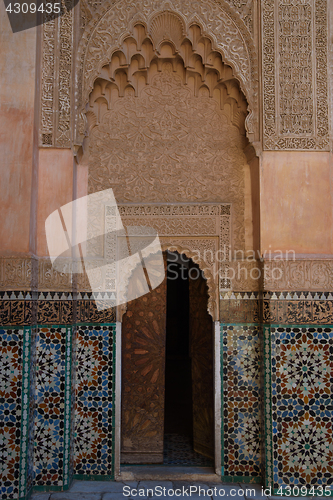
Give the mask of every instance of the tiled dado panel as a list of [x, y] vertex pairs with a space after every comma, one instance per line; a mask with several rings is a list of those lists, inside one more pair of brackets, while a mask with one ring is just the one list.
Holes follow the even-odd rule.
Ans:
[[35, 404], [34, 433], [34, 486], [53, 487], [61, 489], [69, 485], [70, 477], [70, 438], [71, 408], [71, 389], [72, 339], [74, 326], [40, 326], [38, 329], [36, 349], [36, 381]]
[[33, 332], [30, 327], [12, 328], [0, 327], [0, 333], [1, 337], [0, 350], [2, 361], [0, 371], [0, 407], [1, 451], [2, 474], [1, 483], [1, 496], [2, 500], [9, 499], [25, 498], [31, 486], [32, 478], [32, 472], [29, 463], [31, 459], [31, 448], [29, 444], [30, 439], [29, 418], [31, 414], [31, 397], [33, 393], [31, 375], [31, 344], [33, 340]]
[[332, 404], [333, 382], [333, 326], [278, 326], [264, 326], [265, 408], [266, 486], [272, 486], [275, 492], [280, 488], [284, 489], [288, 486], [315, 488], [322, 495], [320, 488], [333, 484], [333, 408]]
[[221, 338], [222, 406], [222, 480], [230, 482], [261, 482], [262, 467], [261, 450], [261, 409], [260, 398], [261, 340], [261, 331], [259, 325], [221, 325]]
[[76, 392], [75, 429], [74, 458], [74, 474], [85, 477], [90, 475], [114, 478], [113, 454], [114, 448], [114, 377], [115, 325], [82, 325], [77, 327], [76, 338]]

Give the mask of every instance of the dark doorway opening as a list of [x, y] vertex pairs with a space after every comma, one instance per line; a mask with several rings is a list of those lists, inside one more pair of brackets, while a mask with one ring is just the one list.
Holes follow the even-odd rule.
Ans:
[[[207, 311], [208, 297], [207, 283], [198, 266], [190, 259], [175, 252], [166, 252], [165, 259], [167, 266], [167, 279], [149, 293], [129, 302], [122, 326], [122, 398], [121, 421], [121, 463], [130, 464], [155, 464], [210, 467], [214, 465], [214, 421], [213, 326], [212, 319]], [[132, 274], [130, 286], [135, 286], [143, 277], [139, 266]]]
[[194, 466], [192, 465], [214, 466], [212, 458], [195, 451], [193, 437], [192, 363], [190, 309], [190, 297], [189, 274], [194, 267], [199, 270], [196, 274], [197, 279], [204, 279], [199, 269], [193, 262], [177, 253], [167, 252], [167, 299], [165, 377], [164, 450], [164, 465], [171, 465]]
[[185, 266], [178, 263], [168, 261], [167, 288], [166, 348], [165, 389], [165, 415], [164, 430], [165, 434], [177, 434], [192, 437], [193, 431], [192, 400], [190, 345], [189, 310], [189, 293], [188, 270]]

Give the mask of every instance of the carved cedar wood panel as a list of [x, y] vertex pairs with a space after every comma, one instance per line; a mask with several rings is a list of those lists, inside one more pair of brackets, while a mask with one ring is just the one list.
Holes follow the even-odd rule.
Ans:
[[193, 434], [194, 450], [209, 457], [214, 458], [214, 404], [213, 381], [213, 325], [211, 316], [207, 313], [208, 288], [205, 280], [201, 276], [197, 279], [189, 279], [190, 322], [192, 372], [193, 425]]
[[[163, 462], [164, 406], [165, 368], [166, 301], [166, 278], [160, 286], [146, 295], [129, 303], [127, 311], [123, 318], [122, 329], [123, 333], [122, 356], [122, 416], [121, 459], [123, 463], [136, 463]], [[140, 269], [133, 271], [129, 286], [140, 287]]]

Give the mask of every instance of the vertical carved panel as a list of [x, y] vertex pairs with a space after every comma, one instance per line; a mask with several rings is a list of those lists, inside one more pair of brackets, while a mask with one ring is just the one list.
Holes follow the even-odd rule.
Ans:
[[[123, 319], [122, 370], [122, 435], [121, 442], [122, 462], [127, 463], [156, 463], [163, 462], [164, 406], [165, 366], [166, 301], [166, 279], [160, 286], [142, 297], [129, 303], [127, 311]], [[139, 268], [133, 272], [129, 287], [140, 287], [141, 274]]]
[[59, 147], [71, 147], [71, 92], [72, 66], [73, 36], [73, 18], [74, 14], [73, 9], [66, 12], [59, 18], [60, 22], [59, 31], [59, 65], [58, 88], [57, 119], [55, 144]]
[[327, 0], [274, 0], [264, 0], [262, 5], [263, 45], [264, 124], [264, 148], [268, 150], [292, 149], [311, 150], [329, 150], [328, 98], [327, 79]]
[[41, 137], [40, 138], [41, 145], [48, 146], [53, 146], [53, 140], [54, 118], [53, 110], [54, 104], [54, 85], [55, 63], [55, 50], [56, 24], [59, 20], [55, 19], [43, 24], [42, 58], [41, 81], [42, 79], [41, 92], [41, 105], [40, 128]]
[[[189, 279], [190, 319], [191, 345], [192, 371], [193, 424], [193, 438], [195, 451], [214, 459], [214, 414], [213, 373], [213, 326], [211, 317], [207, 311], [208, 290], [206, 282], [201, 276], [197, 279]], [[196, 277], [195, 268], [190, 269], [190, 277]]]
[[307, 0], [299, 5], [284, 1], [280, 1], [278, 8], [279, 31], [278, 36], [278, 46], [280, 62], [279, 87], [279, 113], [280, 117], [279, 134], [284, 135], [295, 134], [296, 136], [314, 134], [314, 126], [313, 117], [314, 113], [313, 60], [312, 30], [313, 26], [312, 17], [312, 0]]
[[71, 147], [71, 111], [72, 101], [71, 97], [72, 87], [72, 68], [74, 32], [74, 8], [68, 10], [66, 6], [74, 0], [62, 0], [62, 8], [64, 13], [58, 18], [48, 21], [46, 17], [42, 27], [43, 32], [42, 36], [41, 87], [40, 132], [40, 147], [54, 146], [66, 148]]

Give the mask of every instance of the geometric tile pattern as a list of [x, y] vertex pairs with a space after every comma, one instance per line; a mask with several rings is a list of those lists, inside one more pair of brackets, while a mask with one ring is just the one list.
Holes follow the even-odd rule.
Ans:
[[221, 325], [221, 343], [223, 351], [221, 358], [223, 379], [222, 418], [223, 431], [222, 442], [222, 472], [223, 480], [236, 482], [240, 480], [250, 482], [260, 482], [262, 470], [261, 463], [261, 406], [260, 402], [261, 366], [261, 332], [258, 325]]
[[72, 326], [52, 327], [42, 326], [38, 328], [36, 355], [36, 380], [34, 428], [35, 436], [34, 462], [35, 486], [50, 486], [63, 487], [68, 485], [69, 481], [70, 420], [71, 392], [71, 356]]
[[70, 437], [69, 474], [70, 481], [72, 480], [74, 472], [74, 452], [75, 430], [75, 410], [76, 404], [75, 400], [76, 396], [75, 390], [76, 384], [76, 327], [74, 324], [72, 327], [72, 348], [71, 371], [71, 384], [70, 407], [70, 429], [69, 427]]
[[23, 347], [23, 329], [12, 329], [0, 328], [0, 334], [1, 338], [0, 349], [1, 366], [0, 369], [0, 428], [1, 442], [0, 446], [1, 478], [1, 486], [0, 490], [2, 499], [17, 498], [19, 491], [21, 421], [22, 407], [22, 387]]
[[333, 381], [333, 327], [313, 326], [273, 326], [265, 328], [266, 361], [270, 360], [267, 364], [267, 369], [270, 373], [270, 377], [266, 377], [266, 402], [272, 400], [271, 410], [266, 413], [267, 427], [271, 429], [271, 440], [268, 444], [269, 455], [272, 459], [268, 483], [276, 490], [290, 485], [311, 488], [314, 484], [319, 487], [333, 484], [333, 408], [332, 403]]
[[113, 359], [114, 355], [115, 325], [83, 325], [77, 326], [76, 347], [76, 398], [75, 421], [74, 468], [74, 475], [91, 475], [110, 476], [110, 480], [114, 475], [113, 467], [114, 411], [114, 376], [113, 371], [114, 363]]

